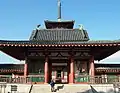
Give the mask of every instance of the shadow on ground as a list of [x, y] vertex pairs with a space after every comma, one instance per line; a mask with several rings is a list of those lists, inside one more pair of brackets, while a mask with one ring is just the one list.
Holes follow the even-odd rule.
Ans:
[[56, 87], [55, 92], [59, 91], [59, 90], [64, 88], [64, 85], [60, 85], [62, 86], [57, 86], [57, 89]]
[[90, 88], [89, 90], [82, 92], [76, 92], [79, 93], [117, 93], [115, 91], [111, 89], [106, 92], [100, 91], [98, 91], [90, 85], [91, 90]]

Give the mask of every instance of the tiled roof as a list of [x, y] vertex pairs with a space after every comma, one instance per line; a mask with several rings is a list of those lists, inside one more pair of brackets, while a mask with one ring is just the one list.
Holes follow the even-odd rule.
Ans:
[[80, 44], [120, 44], [120, 40], [99, 40], [93, 41], [95, 40], [90, 41], [92, 40], [86, 41], [50, 41], [52, 42], [48, 41], [44, 41], [44, 43], [42, 40], [36, 41], [37, 40], [32, 40], [28, 41], [30, 40], [19, 41], [15, 40], [16, 41], [12, 40], [0, 40], [0, 44], [22, 44], [20, 45], [25, 44], [32, 44], [30, 45], [34, 44], [43, 45], [41, 44], [45, 45], [49, 44], [47, 45], [61, 44], [77, 44], [75, 45]]
[[[103, 50], [103, 51], [102, 55], [99, 51], [98, 53], [94, 55], [95, 60], [101, 60], [114, 53], [118, 51], [120, 49], [119, 45], [120, 47], [120, 40], [112, 41], [109, 40], [105, 41], [107, 40], [97, 41], [68, 41], [70, 42], [66, 41], [50, 41], [52, 42], [44, 41], [45, 42], [41, 41], [32, 40], [28, 41], [30, 40], [26, 41], [14, 41], [0, 40], [0, 50], [10, 55], [15, 58], [20, 60], [24, 60], [25, 58], [24, 52], [23, 52], [25, 47], [74, 47], [72, 46], [77, 47], [90, 47], [94, 49], [94, 47], [100, 47], [101, 51]], [[104, 52], [105, 49], [101, 47], [111, 47], [112, 48], [109, 48], [105, 51]], [[16, 51], [15, 52], [12, 50], [11, 49], [12, 46], [14, 50], [15, 47]], [[113, 47], [110, 46], [115, 46]], [[9, 48], [4, 48], [7, 47]], [[17, 54], [16, 52], [17, 50]]]
[[104, 63], [100, 64], [101, 63], [97, 64], [96, 62], [95, 67], [95, 71], [99, 73], [99, 72], [110, 73], [119, 73], [120, 71], [120, 64], [102, 64]]
[[23, 72], [24, 70], [24, 65], [22, 64], [0, 64], [0, 73], [5, 72], [5, 73], [10, 72], [10, 73], [15, 72]]
[[62, 28], [73, 29], [74, 23], [76, 21], [72, 20], [63, 20], [57, 21], [45, 20], [45, 25], [47, 29], [58, 28]]
[[95, 66], [95, 68], [102, 69], [106, 69], [119, 68], [120, 70], [120, 64], [106, 64], [100, 63], [102, 64], [98, 63], [100, 64], [96, 63]]
[[120, 71], [120, 64], [106, 64], [100, 63], [102, 64], [98, 63], [100, 64], [96, 63], [95, 66], [95, 70], [98, 74], [99, 72], [110, 73], [119, 73]]
[[69, 41], [67, 42], [72, 41], [85, 41], [89, 40], [88, 34], [86, 30], [72, 29], [43, 29], [41, 30], [34, 30], [31, 35], [30, 40], [42, 41], [45, 42], [43, 41], [53, 42], [57, 42], [62, 41], [64, 42], [67, 41], [65, 42]]
[[60, 20], [62, 21], [54, 20], [45, 20], [45, 22], [54, 23], [68, 23], [75, 22], [75, 20]]
[[100, 72], [105, 73], [112, 73], [117, 74], [115, 73], [120, 73], [120, 69], [116, 68], [111, 68], [113, 69], [95, 69], [96, 74], [97, 73], [102, 73]]

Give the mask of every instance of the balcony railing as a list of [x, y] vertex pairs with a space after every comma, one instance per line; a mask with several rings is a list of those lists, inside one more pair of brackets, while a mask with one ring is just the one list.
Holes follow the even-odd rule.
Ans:
[[[87, 76], [83, 75], [78, 75], [80, 76], [76, 76], [74, 80], [76, 84], [77, 83], [82, 83], [97, 84], [112, 84], [116, 82], [120, 82], [120, 76], [110, 75], [112, 76], [95, 76], [93, 77], [86, 75]], [[0, 77], [0, 82], [13, 83], [20, 83], [18, 84], [22, 83], [20, 84], [29, 83], [37, 83], [35, 84], [40, 83], [44, 83], [44, 75], [31, 75], [33, 76], [29, 76], [25, 78], [26, 77], [21, 77], [15, 78], [4, 76], [5, 77]]]
[[20, 84], [29, 83], [39, 83], [37, 82], [41, 83], [39, 82], [44, 82], [44, 76], [36, 76], [22, 77], [15, 78], [9, 77], [7, 77], [3, 76], [5, 77], [0, 77], [0, 82], [13, 83], [20, 83], [18, 84], [22, 83]]
[[75, 83], [82, 83], [86, 82], [84, 83], [97, 84], [111, 84], [116, 82], [120, 82], [120, 76], [111, 75], [109, 76], [94, 76], [94, 77], [86, 75], [87, 76], [82, 75], [78, 75], [80, 76], [75, 77]]

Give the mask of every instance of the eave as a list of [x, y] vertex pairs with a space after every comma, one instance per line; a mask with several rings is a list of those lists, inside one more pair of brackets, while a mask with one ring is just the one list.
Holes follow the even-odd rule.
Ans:
[[45, 20], [44, 23], [45, 21], [45, 25], [47, 29], [55, 28], [59, 27], [57, 28], [62, 28], [60, 27], [64, 28], [73, 29], [74, 23], [75, 21], [72, 20], [68, 21], [55, 21]]
[[108, 68], [104, 69], [95, 69], [95, 72], [98, 73], [104, 73], [102, 74], [107, 73], [120, 73], [120, 68], [112, 68], [106, 69]]
[[24, 70], [12, 69], [0, 69], [0, 73], [23, 73], [24, 71]]
[[0, 40], [0, 46], [4, 46], [2, 47], [6, 46], [10, 47], [8, 46], [15, 47], [73, 47], [71, 46], [80, 47], [100, 47], [103, 46], [101, 47], [108, 46], [106, 47], [113, 46], [120, 46], [120, 41], [111, 41], [107, 42], [106, 40], [106, 42], [102, 42], [101, 40], [101, 42], [95, 41], [14, 41]]
[[[65, 48], [69, 48], [71, 47], [76, 48], [74, 47], [80, 48], [84, 47], [85, 48], [90, 48], [94, 55], [96, 61], [97, 60], [101, 60], [107, 57], [116, 52], [120, 49], [120, 41], [105, 41], [103, 42], [99, 41], [101, 42], [95, 41], [91, 41], [75, 42], [49, 42], [45, 41], [47, 42], [39, 41], [7, 41], [4, 40], [0, 41], [0, 50], [13, 57], [20, 60], [24, 60], [25, 58], [25, 52], [27, 48], [55, 48], [53, 47], [59, 48], [63, 47]], [[14, 54], [15, 52], [16, 54], [16, 55]], [[96, 53], [97, 51], [97, 55]], [[104, 49], [105, 48], [107, 49]]]
[[117, 73], [120, 73], [120, 64], [111, 64], [99, 63], [95, 63], [95, 72], [98, 73], [115, 73], [113, 74]]

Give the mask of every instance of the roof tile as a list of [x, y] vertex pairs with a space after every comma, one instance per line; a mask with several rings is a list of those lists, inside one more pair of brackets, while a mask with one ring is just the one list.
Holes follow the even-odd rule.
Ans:
[[31, 35], [30, 40], [43, 41], [59, 41], [57, 42], [62, 41], [88, 41], [89, 39], [88, 35], [86, 30], [72, 29], [41, 29], [43, 30], [40, 30], [36, 31], [38, 30], [33, 30], [32, 34]]

